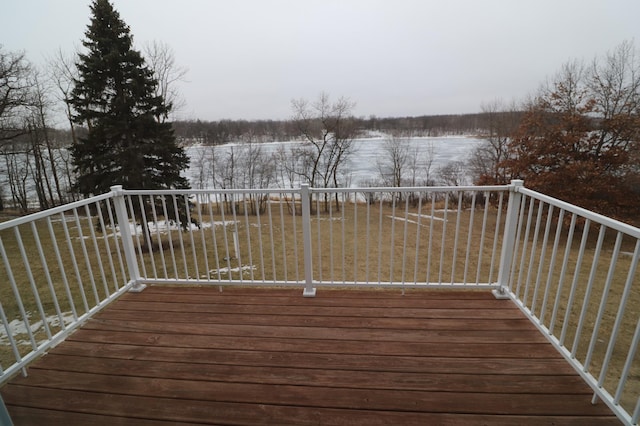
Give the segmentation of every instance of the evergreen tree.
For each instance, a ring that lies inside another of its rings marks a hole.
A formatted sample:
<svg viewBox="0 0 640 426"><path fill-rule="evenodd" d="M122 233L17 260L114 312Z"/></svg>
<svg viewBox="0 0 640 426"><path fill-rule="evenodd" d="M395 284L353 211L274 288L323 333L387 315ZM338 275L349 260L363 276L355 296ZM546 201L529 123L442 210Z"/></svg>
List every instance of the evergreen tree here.
<svg viewBox="0 0 640 426"><path fill-rule="evenodd" d="M72 147L73 162L77 176L77 190L84 195L106 193L112 185L121 184L127 189L155 189L188 188L188 181L179 174L188 167L189 160L183 149L177 145L171 124L164 121L171 108L162 97L155 95L157 83L140 53L132 48L132 37L128 28L108 0L95 0L91 6L92 17L83 41L86 52L79 55L79 76L75 83L70 102L75 112L74 120L79 124L87 126L88 134Z"/></svg>

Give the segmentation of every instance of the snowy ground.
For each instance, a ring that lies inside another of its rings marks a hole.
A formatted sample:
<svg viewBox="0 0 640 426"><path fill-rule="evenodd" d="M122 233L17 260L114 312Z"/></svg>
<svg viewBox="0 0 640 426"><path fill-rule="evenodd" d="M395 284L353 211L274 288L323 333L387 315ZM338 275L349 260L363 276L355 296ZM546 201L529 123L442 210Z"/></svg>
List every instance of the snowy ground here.
<svg viewBox="0 0 640 426"><path fill-rule="evenodd" d="M19 319L14 319L9 324L9 329L17 344L24 346L30 346L31 344L29 339L25 322ZM33 313L27 311L27 315L29 322L29 328L34 335L39 332L44 332L44 324L42 320L32 321ZM49 326L55 328L59 328L60 324L60 319L56 314L46 317L46 321ZM4 327L0 327L0 345L9 345L9 340L6 329ZM67 326L75 320L71 312L64 312L62 315L62 319ZM36 340L38 344L42 343L44 340L40 341Z"/></svg>
<svg viewBox="0 0 640 426"><path fill-rule="evenodd" d="M177 231L180 229L177 222L161 220L157 222L149 222L148 224L152 235L156 235L157 233L166 234L170 231ZM220 221L208 222L204 221L200 223L201 229L209 229L213 227L229 226L234 225L237 221ZM131 234L140 236L145 235L142 231L142 226L130 223L129 226ZM114 233L106 233L104 234L97 235L97 238L113 237ZM189 226L191 230L195 231L199 228L194 224L192 222ZM119 237L122 236L119 227L117 225L115 234ZM82 236L85 240L91 238L90 234Z"/></svg>

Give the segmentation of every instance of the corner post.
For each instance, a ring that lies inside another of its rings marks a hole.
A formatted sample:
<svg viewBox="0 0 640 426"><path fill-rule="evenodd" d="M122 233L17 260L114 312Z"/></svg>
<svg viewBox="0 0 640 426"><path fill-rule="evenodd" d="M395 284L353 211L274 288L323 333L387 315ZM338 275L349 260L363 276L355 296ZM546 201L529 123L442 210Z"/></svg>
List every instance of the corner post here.
<svg viewBox="0 0 640 426"><path fill-rule="evenodd" d="M310 193L310 188L308 184L301 184L300 189L302 212L303 250L304 256L304 271L305 287L303 293L303 297L315 297L316 290L313 286L312 256L311 227Z"/></svg>
<svg viewBox="0 0 640 426"><path fill-rule="evenodd" d="M110 188L113 194L113 202L119 229L121 234L121 239L130 280L133 284L130 289L131 292L140 292L147 286L140 282L141 278L138 266L133 239L129 226L129 219L126 206L123 187L119 184Z"/></svg>
<svg viewBox="0 0 640 426"><path fill-rule="evenodd" d="M499 299L505 299L509 298L511 269L513 260L519 210L522 196L518 190L524 185L524 180L512 180L510 186L509 192L510 192L507 209L499 269L498 279L497 283L499 287L493 291L494 296Z"/></svg>

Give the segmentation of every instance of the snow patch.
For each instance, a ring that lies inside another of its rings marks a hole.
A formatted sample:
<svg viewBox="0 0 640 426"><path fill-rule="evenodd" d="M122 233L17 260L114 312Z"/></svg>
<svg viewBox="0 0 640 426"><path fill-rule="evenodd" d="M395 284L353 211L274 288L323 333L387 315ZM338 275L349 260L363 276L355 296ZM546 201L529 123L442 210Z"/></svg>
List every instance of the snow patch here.
<svg viewBox="0 0 640 426"><path fill-rule="evenodd" d="M221 274L222 275L232 273L237 273L242 272L243 275L249 272L254 271L257 269L256 265L242 265L244 266L232 268L225 267L218 269L213 269L209 271L209 276ZM208 275L202 275L201 278L208 278Z"/></svg>
<svg viewBox="0 0 640 426"><path fill-rule="evenodd" d="M17 345L22 345L31 346L31 342L28 338L28 331L25 321L18 319L14 319L9 324L9 331L16 341ZM41 331L44 332L44 322L41 320L28 323L32 334L35 334ZM60 319L57 314L56 314L45 317L45 319L50 328L53 327L60 327ZM8 346L10 343L6 328L0 326L0 345ZM72 312L64 312L62 315L62 319L65 325L68 325L74 322L74 317ZM30 312L27 312L27 319L30 319L34 315ZM47 340L46 339L36 340L39 345Z"/></svg>
<svg viewBox="0 0 640 426"><path fill-rule="evenodd" d="M428 224L418 222L410 219L405 219L404 217L400 217L388 215L387 217L391 219L400 221L414 224L426 227L427 225ZM424 218L429 219L444 221L444 219L436 217L427 216L423 216Z"/></svg>
<svg viewBox="0 0 640 426"><path fill-rule="evenodd" d="M415 213L408 213L408 215L409 215L426 219L429 219L439 221L445 221L445 219L444 218L428 215L422 215Z"/></svg>
<svg viewBox="0 0 640 426"><path fill-rule="evenodd" d="M149 228L153 236L158 233L163 234L167 234L171 231L177 231L181 229L178 222L161 220L157 222L148 222ZM211 222L200 222L200 229L210 229L214 227L226 227L238 223L238 221L215 221ZM132 235L137 235L141 236L144 235L142 226L129 223L129 228ZM116 236L121 237L120 225L117 225L115 233L109 233L98 236L95 238L108 238ZM187 230L196 231L199 229L195 224L191 223ZM90 239L91 235L84 235L82 239Z"/></svg>

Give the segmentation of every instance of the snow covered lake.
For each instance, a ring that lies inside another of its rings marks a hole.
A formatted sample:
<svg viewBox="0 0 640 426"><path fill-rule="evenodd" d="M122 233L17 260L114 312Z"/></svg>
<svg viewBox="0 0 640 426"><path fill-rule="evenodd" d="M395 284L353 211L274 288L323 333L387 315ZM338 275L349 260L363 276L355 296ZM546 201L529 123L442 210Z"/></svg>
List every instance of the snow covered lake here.
<svg viewBox="0 0 640 426"><path fill-rule="evenodd" d="M452 161L461 161L466 162L472 151L484 140L466 136L448 136L446 137L420 137L408 139L409 151L413 156L417 151L419 160L417 165L419 177L424 178L425 158L431 157L430 175L434 176L441 167ZM380 137L354 140L354 153L350 156L346 181L350 187L358 187L365 186L370 182L379 178L378 162L380 158L384 157L386 138L382 136ZM191 165L186 174L194 188L198 187L197 178L199 173L197 157L202 157L204 151L212 149L211 147L199 146L190 146L185 149L191 159ZM275 153L282 146L289 150L304 143L302 142L293 142L273 142L260 144L265 154ZM243 144L231 143L215 147L216 155L226 153L233 147L241 146ZM278 186L284 186L280 182Z"/></svg>

